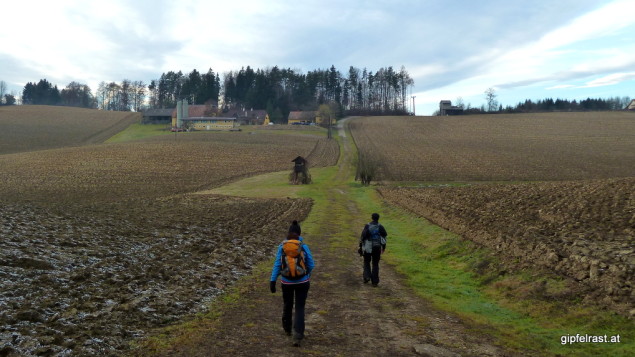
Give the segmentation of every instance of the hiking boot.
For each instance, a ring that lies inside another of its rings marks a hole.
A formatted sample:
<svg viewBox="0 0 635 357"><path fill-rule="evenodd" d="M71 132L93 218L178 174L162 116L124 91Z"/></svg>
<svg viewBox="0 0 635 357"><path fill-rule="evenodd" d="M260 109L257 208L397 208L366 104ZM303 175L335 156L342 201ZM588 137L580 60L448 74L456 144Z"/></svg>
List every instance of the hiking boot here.
<svg viewBox="0 0 635 357"><path fill-rule="evenodd" d="M372 286L374 287L378 287L378 283L373 283Z"/></svg>
<svg viewBox="0 0 635 357"><path fill-rule="evenodd" d="M292 344L295 347L300 347L301 343L302 340L304 336L294 331L293 333Z"/></svg>
<svg viewBox="0 0 635 357"><path fill-rule="evenodd" d="M291 336L292 333L291 330L285 330L285 334L288 336Z"/></svg>
<svg viewBox="0 0 635 357"><path fill-rule="evenodd" d="M364 278L363 281L364 284L366 284L371 280L369 279L368 279Z"/></svg>

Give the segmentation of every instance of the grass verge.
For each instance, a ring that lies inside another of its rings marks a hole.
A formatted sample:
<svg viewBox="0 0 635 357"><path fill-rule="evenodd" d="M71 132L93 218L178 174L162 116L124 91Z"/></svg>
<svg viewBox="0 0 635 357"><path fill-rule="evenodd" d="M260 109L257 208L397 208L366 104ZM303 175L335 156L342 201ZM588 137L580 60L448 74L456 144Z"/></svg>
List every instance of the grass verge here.
<svg viewBox="0 0 635 357"><path fill-rule="evenodd" d="M472 323L474 327L488 332L506 346L525 354L581 356L609 355L614 356L631 356L635 351L635 325L626 318L610 312L582 305L574 299L565 301L549 300L538 294L525 294L528 288L537 284L558 290L560 283L559 278L541 273L524 271L508 273L504 276L492 276L478 270L497 262L494 254L399 208L388 205L379 196L374 189L351 183L351 193L364 211L376 211L382 215L381 220L389 232L386 260L405 276L408 283L419 295L433 302L438 308L454 313ZM610 340L612 336L620 335L620 343L586 343L562 344L562 337L579 335L605 337Z"/></svg>
<svg viewBox="0 0 635 357"><path fill-rule="evenodd" d="M170 130L165 130L168 126L165 124L142 124L136 123L131 125L127 128L105 141L107 143L114 143L131 141L145 138L154 136L171 134Z"/></svg>

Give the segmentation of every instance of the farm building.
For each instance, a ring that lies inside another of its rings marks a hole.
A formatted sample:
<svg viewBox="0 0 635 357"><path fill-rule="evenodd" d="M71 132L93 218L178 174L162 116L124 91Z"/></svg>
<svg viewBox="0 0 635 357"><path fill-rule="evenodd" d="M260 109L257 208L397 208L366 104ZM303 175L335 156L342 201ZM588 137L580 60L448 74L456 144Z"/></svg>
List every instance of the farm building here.
<svg viewBox="0 0 635 357"><path fill-rule="evenodd" d="M172 118L173 109L150 109L143 112L143 116L142 123L145 124L168 124L171 122Z"/></svg>
<svg viewBox="0 0 635 357"><path fill-rule="evenodd" d="M269 116L265 110L253 110L255 109L247 110L237 109L233 109L226 112L221 113L223 117L231 117L235 118L240 125L261 125L265 124L268 120Z"/></svg>
<svg viewBox="0 0 635 357"><path fill-rule="evenodd" d="M635 111L635 99L631 100L630 104L626 107L626 111L627 110Z"/></svg>
<svg viewBox="0 0 635 357"><path fill-rule="evenodd" d="M463 108L456 106L452 106L451 101L449 100L441 100L439 106L439 114L440 116L453 115L459 115L463 114Z"/></svg>
<svg viewBox="0 0 635 357"><path fill-rule="evenodd" d="M191 117L189 118L183 118L182 121L183 125L193 130L239 130L237 121L235 118L221 117Z"/></svg>
<svg viewBox="0 0 635 357"><path fill-rule="evenodd" d="M288 124L290 125L307 124L316 123L316 111L290 111L288 119Z"/></svg>
<svg viewBox="0 0 635 357"><path fill-rule="evenodd" d="M239 125L235 117L222 117L216 116L216 109L210 105L190 105L184 100L177 102L177 108L172 113L172 131L178 131L187 129L190 130L238 130Z"/></svg>
<svg viewBox="0 0 635 357"><path fill-rule="evenodd" d="M326 118L323 119L319 114L317 114L316 119L316 123L319 125L327 125L328 123L328 119ZM332 117L331 120L331 124L335 125L337 121L335 117Z"/></svg>

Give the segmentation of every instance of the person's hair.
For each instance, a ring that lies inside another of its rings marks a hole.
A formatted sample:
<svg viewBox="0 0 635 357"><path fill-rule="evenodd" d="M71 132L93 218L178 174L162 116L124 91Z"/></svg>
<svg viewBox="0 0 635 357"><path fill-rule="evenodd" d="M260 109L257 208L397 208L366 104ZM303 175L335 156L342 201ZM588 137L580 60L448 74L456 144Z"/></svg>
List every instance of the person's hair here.
<svg viewBox="0 0 635 357"><path fill-rule="evenodd" d="M371 216L372 220L376 221L380 218L379 214L375 213L374 212Z"/></svg>
<svg viewBox="0 0 635 357"><path fill-rule="evenodd" d="M287 240L298 240L299 236L296 232L289 232L287 238Z"/></svg>

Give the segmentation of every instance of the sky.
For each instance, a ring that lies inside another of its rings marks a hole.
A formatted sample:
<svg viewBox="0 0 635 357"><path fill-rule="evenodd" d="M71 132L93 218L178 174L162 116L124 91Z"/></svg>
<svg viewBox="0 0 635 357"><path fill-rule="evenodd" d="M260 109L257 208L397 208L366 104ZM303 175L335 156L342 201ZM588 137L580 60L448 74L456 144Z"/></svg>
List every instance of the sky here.
<svg viewBox="0 0 635 357"><path fill-rule="evenodd" d="M635 0L535 0L529 1L507 0L346 0L235 0L231 1L201 0L22 0L3 3L0 36L0 80L7 83L9 91L20 94L25 84L45 79L62 89L72 81L88 84L95 92L99 82L120 82L124 79L148 83L166 71L205 72L210 68L220 74L243 67L262 68L277 66L306 72L335 66L345 76L350 66L376 71L381 67L405 68L414 80L413 94L416 115L431 115L438 107L440 100L461 100L475 108L485 104L485 90L493 87L501 104L513 106L522 101L549 98L573 99L623 97L635 98Z"/></svg>

